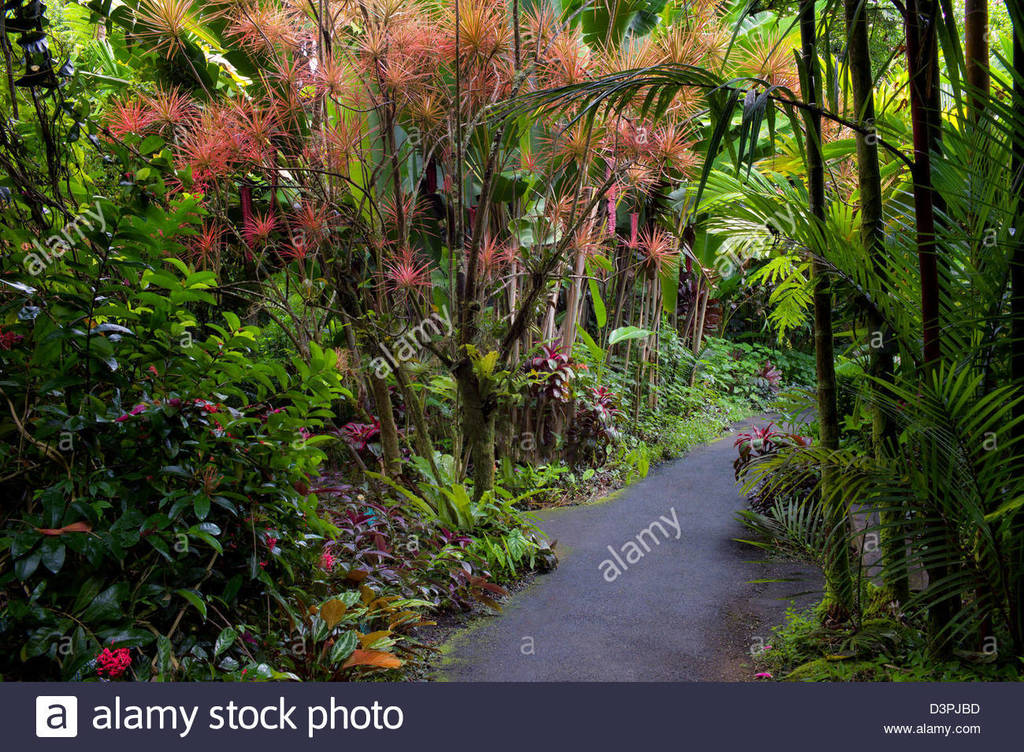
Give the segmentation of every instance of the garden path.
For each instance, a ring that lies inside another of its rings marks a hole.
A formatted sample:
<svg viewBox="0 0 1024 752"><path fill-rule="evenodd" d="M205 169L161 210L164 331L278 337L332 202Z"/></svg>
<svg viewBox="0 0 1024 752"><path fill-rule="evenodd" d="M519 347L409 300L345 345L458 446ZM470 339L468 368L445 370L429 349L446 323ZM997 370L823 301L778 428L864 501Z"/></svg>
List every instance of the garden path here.
<svg viewBox="0 0 1024 752"><path fill-rule="evenodd" d="M736 681L753 679L750 647L770 640L769 627L782 621L792 599L804 608L821 585L819 579L800 564L765 561L757 548L735 541L746 533L734 514L745 506L733 479L733 435L764 418L737 423L731 434L653 469L647 478L605 501L580 506L548 510L540 514L540 526L552 540L558 540L559 567L511 597L502 613L482 618L450 637L437 678L455 681ZM777 577L785 582L754 582Z"/></svg>

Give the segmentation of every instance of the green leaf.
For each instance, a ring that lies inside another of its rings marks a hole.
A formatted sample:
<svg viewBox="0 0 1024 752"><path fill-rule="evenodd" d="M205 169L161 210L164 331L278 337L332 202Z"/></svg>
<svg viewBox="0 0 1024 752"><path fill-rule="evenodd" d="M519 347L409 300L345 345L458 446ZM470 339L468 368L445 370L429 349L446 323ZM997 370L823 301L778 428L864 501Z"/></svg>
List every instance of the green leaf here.
<svg viewBox="0 0 1024 752"><path fill-rule="evenodd" d="M16 577L23 581L28 579L37 569L41 559L41 555L39 551L35 551L15 562L14 569Z"/></svg>
<svg viewBox="0 0 1024 752"><path fill-rule="evenodd" d="M342 662L349 657L356 648L358 644L358 638L355 631L349 630L338 637L331 649L330 658L332 665Z"/></svg>
<svg viewBox="0 0 1024 752"><path fill-rule="evenodd" d="M238 635L237 630L233 627L229 626L222 630L215 641L214 653L214 657L218 656L228 649L236 640Z"/></svg>
<svg viewBox="0 0 1024 752"><path fill-rule="evenodd" d="M350 608L355 605L360 601L360 593L353 590L338 594L337 598Z"/></svg>
<svg viewBox="0 0 1024 752"><path fill-rule="evenodd" d="M646 337L652 334L651 330L644 329L634 326L626 326L615 329L611 332L608 343L609 347L624 341L638 339Z"/></svg>
<svg viewBox="0 0 1024 752"><path fill-rule="evenodd" d="M165 142L162 138L156 135L148 135L142 142L138 148L139 152L144 155L154 153L163 147Z"/></svg>
<svg viewBox="0 0 1024 752"><path fill-rule="evenodd" d="M64 564L65 559L66 547L64 543L57 539L53 538L49 538L44 540L40 547L40 551L42 564L54 574L58 573Z"/></svg>
<svg viewBox="0 0 1024 752"><path fill-rule="evenodd" d="M123 617L122 601L127 597L129 590L128 583L122 582L111 586L97 595L83 612L80 620L86 623L100 623L117 619Z"/></svg>
<svg viewBox="0 0 1024 752"><path fill-rule="evenodd" d="M173 647L171 641L165 635L160 635L157 639L157 662L159 673L162 675L167 674L171 669L173 665L172 656L173 658Z"/></svg>
<svg viewBox="0 0 1024 752"><path fill-rule="evenodd" d="M175 592L183 597L197 609L205 620L207 616L207 607L201 596L196 591L184 589L179 589Z"/></svg>
<svg viewBox="0 0 1024 752"><path fill-rule="evenodd" d="M587 261L587 269L588 283L595 315L596 322L599 329L603 329L607 323L607 316L606 307L600 293L598 282L592 273L590 261Z"/></svg>
<svg viewBox="0 0 1024 752"><path fill-rule="evenodd" d="M139 628L128 628L114 627L109 629L98 631L96 635L102 645L114 645L118 647L138 647L148 645L156 639L155 635L147 629Z"/></svg>
<svg viewBox="0 0 1024 752"><path fill-rule="evenodd" d="M583 341L589 352L594 363L599 364L603 363L605 356L605 352L582 326L577 323L577 334Z"/></svg>
<svg viewBox="0 0 1024 752"><path fill-rule="evenodd" d="M421 497L418 496L386 476L372 471L366 471L366 475L371 478L379 481L388 485L401 494L416 508L432 519L436 517L437 513L430 504Z"/></svg>

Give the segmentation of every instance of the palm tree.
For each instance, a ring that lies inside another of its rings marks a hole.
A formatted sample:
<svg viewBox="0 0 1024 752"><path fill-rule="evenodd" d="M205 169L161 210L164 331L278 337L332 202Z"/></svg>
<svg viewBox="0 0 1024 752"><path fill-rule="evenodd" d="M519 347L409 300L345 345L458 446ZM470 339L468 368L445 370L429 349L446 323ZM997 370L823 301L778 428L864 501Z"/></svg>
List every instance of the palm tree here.
<svg viewBox="0 0 1024 752"><path fill-rule="evenodd" d="M814 0L801 0L799 13L801 40L801 92L808 107L804 111L807 158L807 185L810 214L818 227L825 223L825 169L822 151L822 128L821 107L823 94L817 47L817 24ZM820 445L826 449L838 450L840 437L836 390L831 291L826 265L822 261L824 247L812 247L811 280L813 287L813 329L817 385L817 399ZM828 541L827 572L828 601L832 618L840 622L848 619L855 609L846 532L848 520L845 510L837 508L838 512L828 520L833 532ZM832 493L833 479L828 465L822 465L821 494L827 497ZM824 232L815 234L824 238Z"/></svg>
<svg viewBox="0 0 1024 752"><path fill-rule="evenodd" d="M877 135L872 133L856 133L857 172L860 201L860 237L864 252L872 262L874 274L885 289L885 270L882 262L883 226L883 198L877 140ZM874 85L868 39L867 0L843 0L847 32L847 58L856 120L872 128L875 121ZM889 327L877 305L871 299L864 299L869 330L870 359L868 372L872 378L871 389L880 390L894 379L894 341ZM892 424L877 398L873 412L872 438L875 455L881 457L891 451L895 437ZM883 525L882 556L894 564L892 571L900 571L895 564L904 557L905 542L895 534L895 527ZM907 578L899 574L889 584L896 599L901 603L907 599ZM883 523L893 522L887 518Z"/></svg>

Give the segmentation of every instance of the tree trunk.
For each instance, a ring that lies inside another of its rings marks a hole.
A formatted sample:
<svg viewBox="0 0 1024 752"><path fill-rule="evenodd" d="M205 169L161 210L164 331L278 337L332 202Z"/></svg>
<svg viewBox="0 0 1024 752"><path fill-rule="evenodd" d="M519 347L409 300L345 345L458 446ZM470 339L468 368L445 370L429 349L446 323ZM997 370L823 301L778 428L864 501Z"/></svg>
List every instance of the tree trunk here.
<svg viewBox="0 0 1024 752"><path fill-rule="evenodd" d="M563 352L571 356L576 337L576 327L581 319L581 310L585 301L585 296L583 292L583 278L585 274L585 266L586 258L585 251L581 248L577 250L565 315L563 320L562 343Z"/></svg>
<svg viewBox="0 0 1024 752"><path fill-rule="evenodd" d="M380 432L384 463L385 474L395 479L401 472L401 459L397 428L387 383L373 374L369 377L380 424Z"/></svg>
<svg viewBox="0 0 1024 752"><path fill-rule="evenodd" d="M815 351L820 444L826 449L839 449L839 433L833 341L831 291L820 256L824 249L817 247L812 264ZM834 483L827 468L822 467L821 494L832 531L828 546L826 572L826 595L830 616L837 621L847 621L854 612L854 591L849 557L848 522L845 506L831 504ZM819 224L823 224L825 215L824 164L821 148L821 114L819 108L805 112L807 153L809 209ZM821 91L816 43L815 0L800 0L801 53L805 68L801 86L805 101L809 104L820 107Z"/></svg>
<svg viewBox="0 0 1024 752"><path fill-rule="evenodd" d="M929 25L938 13L937 0L908 0L906 19L906 40L914 153L914 167L913 171L915 218L920 275L923 348L923 358L928 379L940 365L941 351L939 309L940 293L935 225L935 192L931 179L931 159L934 123L931 114L931 87L937 72L931 69L934 64L931 48L934 43L934 28ZM932 607L929 618L932 635L936 634L948 624L954 613L956 604L953 599L945 599ZM935 566L928 571L930 585L943 581L948 575L947 567Z"/></svg>
<svg viewBox="0 0 1024 752"><path fill-rule="evenodd" d="M493 490L495 481L495 411L492 399L482 392L479 380L467 358L454 371L459 390L459 395L462 406L461 417L461 430L464 446L468 447L474 499L479 500L485 492Z"/></svg>
<svg viewBox="0 0 1024 752"><path fill-rule="evenodd" d="M937 3L933 0L909 0L907 7L906 33L911 112L914 149L914 167L913 174L916 230L920 273L923 346L924 361L930 368L937 365L941 356L939 316L939 289L937 255L935 236L935 192L931 182L931 129L929 119L930 90L933 74L931 69L930 40L934 33L926 27L927 19L935 19Z"/></svg>
<svg viewBox="0 0 1024 752"><path fill-rule="evenodd" d="M969 88L968 95L969 108L974 119L977 120L985 106L990 93L988 32L989 26L988 0L965 0L965 31L966 81Z"/></svg>
<svg viewBox="0 0 1024 752"><path fill-rule="evenodd" d="M865 251L870 259L879 285L879 297L886 295L887 290L882 259L883 237L883 206L877 140L874 134L858 133L856 137L858 158L858 184L860 196L861 238ZM866 12L866 0L844 0L847 29L847 55L857 121L873 127L875 119L874 97ZM906 542L901 529L902 514L898 509L880 513L882 557L886 584L898 602L905 602L908 596L908 584L905 567ZM868 306L868 317L870 349L869 373L882 383L892 383L894 379L894 357L895 345L892 332L875 306ZM872 386L879 398L873 412L872 438L875 455L880 459L891 453L895 447L895 430L884 409L885 391L876 381Z"/></svg>
<svg viewBox="0 0 1024 752"><path fill-rule="evenodd" d="M443 481L436 465L434 457L434 450L422 405L418 397L414 392L404 371L404 366L399 362L395 373L415 429L413 436L413 443L417 452L426 459L436 482L440 485Z"/></svg>

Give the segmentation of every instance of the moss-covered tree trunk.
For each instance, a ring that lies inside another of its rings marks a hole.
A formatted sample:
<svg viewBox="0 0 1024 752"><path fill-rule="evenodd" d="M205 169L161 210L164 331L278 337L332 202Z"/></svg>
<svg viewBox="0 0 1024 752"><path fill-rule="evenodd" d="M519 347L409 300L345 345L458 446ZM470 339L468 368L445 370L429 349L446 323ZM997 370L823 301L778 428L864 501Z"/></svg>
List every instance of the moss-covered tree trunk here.
<svg viewBox="0 0 1024 752"><path fill-rule="evenodd" d="M384 472L390 477L397 477L401 472L401 459L397 428L394 417L394 413L387 383L373 374L370 378L371 387L380 425L380 433L384 464Z"/></svg>
<svg viewBox="0 0 1024 752"><path fill-rule="evenodd" d="M466 359L456 368L455 375L458 386L461 409L461 431L463 444L468 450L474 498L479 499L485 492L493 490L495 481L495 430L496 412L493 398L484 394L477 376L470 361Z"/></svg>

